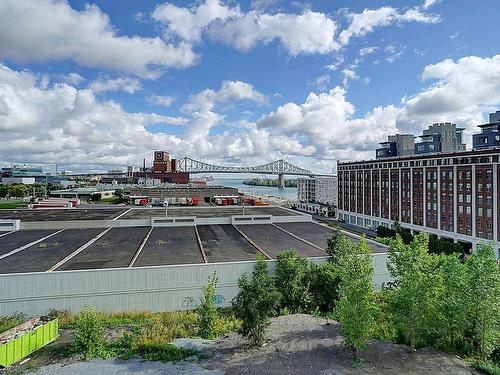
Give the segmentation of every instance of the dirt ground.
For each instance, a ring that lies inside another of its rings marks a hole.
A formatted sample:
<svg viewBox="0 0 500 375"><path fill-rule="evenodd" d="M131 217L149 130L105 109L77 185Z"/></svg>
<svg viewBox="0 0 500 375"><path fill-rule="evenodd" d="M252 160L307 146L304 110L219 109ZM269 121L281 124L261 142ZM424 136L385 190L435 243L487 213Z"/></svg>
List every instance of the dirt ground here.
<svg viewBox="0 0 500 375"><path fill-rule="evenodd" d="M468 375L480 373L469 368L456 357L431 349L421 349L412 354L408 347L375 340L370 341L366 351L361 354L362 361L356 360L351 352L345 350L339 324L335 321L313 316L297 314L275 318L267 331L268 344L260 348L250 348L248 342L238 334L232 333L218 340L210 341L195 339L176 339L174 345L195 348L210 354L209 359L200 361L184 361L174 364L167 364L143 361L139 359L124 361L114 359L83 362L74 357L64 358L64 348L68 348L73 333L66 331L61 331L59 340L35 353L30 361L22 366L17 365L7 371L0 369L0 374L12 374L29 373L37 375L67 375L92 373L105 375L132 374L201 374L205 375L260 374L291 374L348 375L374 374L379 375L399 375L403 374L416 375ZM107 330L107 339L116 339L131 327L123 327Z"/></svg>
<svg viewBox="0 0 500 375"><path fill-rule="evenodd" d="M422 349L412 354L408 347L375 340L370 341L366 351L361 356L364 361L356 361L351 353L344 349L339 324L334 321L308 315L291 315L275 318L268 330L268 344L261 348L248 348L247 343L240 335L232 333L226 337L211 344L208 351L213 355L206 366L211 369L223 369L225 374L315 374L334 375L347 374L414 375L431 375L440 374L461 375L480 374L467 367L458 358L430 349Z"/></svg>

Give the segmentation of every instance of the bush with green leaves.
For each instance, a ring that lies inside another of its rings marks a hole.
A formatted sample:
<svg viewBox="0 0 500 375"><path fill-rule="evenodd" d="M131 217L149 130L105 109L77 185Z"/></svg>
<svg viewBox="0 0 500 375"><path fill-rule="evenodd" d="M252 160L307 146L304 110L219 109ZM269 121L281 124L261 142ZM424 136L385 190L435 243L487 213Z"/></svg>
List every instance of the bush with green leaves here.
<svg viewBox="0 0 500 375"><path fill-rule="evenodd" d="M303 257L299 257L294 250L280 252L277 258L276 268L274 274L274 281L277 289L281 296L280 307L287 310L290 314L301 313L310 313L312 300L309 291L309 263L307 259Z"/></svg>
<svg viewBox="0 0 500 375"><path fill-rule="evenodd" d="M98 314L95 309L86 309L79 314L77 319L74 324L75 334L72 349L75 354L82 354L85 359L89 359L104 356L105 348L104 332L102 324Z"/></svg>
<svg viewBox="0 0 500 375"><path fill-rule="evenodd" d="M254 345L262 345L265 340L265 329L270 325L271 317L275 316L279 306L280 295L273 282L273 277L268 273L267 265L263 257L258 257L252 276L251 281L246 274L242 275L238 282L239 292L232 302L234 311L236 317L243 321L240 331L244 337L249 338Z"/></svg>
<svg viewBox="0 0 500 375"><path fill-rule="evenodd" d="M469 341L476 354L479 354L483 360L500 345L500 268L497 262L494 253L492 243L482 243L477 245L473 254L466 259L465 264L467 274L468 304L469 309L467 319L468 325Z"/></svg>
<svg viewBox="0 0 500 375"><path fill-rule="evenodd" d="M198 335L205 339L213 339L216 335L216 326L218 317L217 308L215 304L216 290L218 279L215 272L211 277L209 277L207 286L203 287L203 298L200 299L200 304L197 309L199 316L198 326L199 324Z"/></svg>
<svg viewBox="0 0 500 375"><path fill-rule="evenodd" d="M311 300L311 305L321 313L327 313L334 310L338 297L338 285L340 280L337 268L332 262L327 262L320 264L316 264L311 262L309 268L308 285L309 283L309 293Z"/></svg>
<svg viewBox="0 0 500 375"><path fill-rule="evenodd" d="M402 336L403 340L414 349L418 346L427 345L430 339L437 337L439 330L439 303L443 293L442 274L439 270L438 263L439 258L430 256L428 252L428 233L422 232L414 237L413 241L409 244L404 244L399 234L390 246L388 253L388 268L396 287L396 292L392 296L391 303L394 316L394 322Z"/></svg>
<svg viewBox="0 0 500 375"><path fill-rule="evenodd" d="M335 264L339 262L339 261L344 255L350 251L350 247L352 244L350 240L341 232L340 227L337 227L335 232L327 238L327 253L331 256L330 261Z"/></svg>
<svg viewBox="0 0 500 375"><path fill-rule="evenodd" d="M436 343L431 343L440 349L449 352L463 352L465 349L465 330L467 326L468 292L466 268L460 260L458 255L450 255L448 256L441 256L439 268L442 274L443 292L438 301L439 314L435 317L440 319L439 329L440 331Z"/></svg>
<svg viewBox="0 0 500 375"><path fill-rule="evenodd" d="M357 351L365 349L367 341L371 337L375 321L375 306L373 284L373 267L371 250L363 237L357 245L351 247L352 253L346 254L341 261L342 267L340 274L339 295L339 300L337 306L336 315L341 325L341 331L348 346Z"/></svg>

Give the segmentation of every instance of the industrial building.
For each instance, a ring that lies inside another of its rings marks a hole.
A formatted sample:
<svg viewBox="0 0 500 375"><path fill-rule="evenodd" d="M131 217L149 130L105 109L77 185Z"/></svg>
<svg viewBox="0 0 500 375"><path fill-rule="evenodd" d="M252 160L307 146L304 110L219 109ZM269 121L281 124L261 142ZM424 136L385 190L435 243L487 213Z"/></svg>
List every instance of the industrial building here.
<svg viewBox="0 0 500 375"><path fill-rule="evenodd" d="M136 187L130 188L130 196L146 197L150 200L156 198L163 201L166 198L180 198L193 199L195 196L199 202L210 202L214 201L215 197L222 196L238 196L238 190L239 189L215 185L205 186L196 186L178 185L169 187L163 186L147 188L149 187Z"/></svg>
<svg viewBox="0 0 500 375"><path fill-rule="evenodd" d="M171 159L169 153L165 151L154 151L153 165L149 168L146 168L146 163L144 159L142 170L137 172L133 171L132 167L129 166L127 170L127 177L131 177L134 179L142 178L149 179L156 179L165 182L179 184L189 184L189 173L185 172L180 172L176 170L176 159ZM137 183L134 180L133 183Z"/></svg>
<svg viewBox="0 0 500 375"><path fill-rule="evenodd" d="M417 231L424 231L473 246L482 241L493 241L498 257L500 227L498 202L500 198L499 174L500 170L500 148L483 148L477 150L421 154L364 161L338 163L339 188L338 193L338 218L355 225L375 229L380 225L390 226L394 221L398 221L402 226Z"/></svg>
<svg viewBox="0 0 500 375"><path fill-rule="evenodd" d="M190 309L195 308L209 276L216 272L219 280L217 290L219 306L228 306L238 290L237 282L243 273L251 273L258 254L265 256L272 271L277 255L284 250L295 249L298 254L316 263L326 261L327 239L334 229L311 221L311 216L280 207L204 207L169 208L167 216L164 209L123 208L54 210L0 210L0 317L19 311L28 315L45 314L51 309L79 311L87 306L94 306L101 311L157 311ZM378 286L390 280L386 265L386 246L368 240L372 249L375 270L374 283ZM359 241L358 235L345 233L353 241Z"/></svg>
<svg viewBox="0 0 500 375"><path fill-rule="evenodd" d="M0 183L5 184L22 184L29 185L38 184L45 185L49 184L53 185L66 187L71 185L72 181L68 180L67 177L60 175L51 175L47 173L44 173L42 168L37 167L15 166L10 167L4 167L0 169Z"/></svg>

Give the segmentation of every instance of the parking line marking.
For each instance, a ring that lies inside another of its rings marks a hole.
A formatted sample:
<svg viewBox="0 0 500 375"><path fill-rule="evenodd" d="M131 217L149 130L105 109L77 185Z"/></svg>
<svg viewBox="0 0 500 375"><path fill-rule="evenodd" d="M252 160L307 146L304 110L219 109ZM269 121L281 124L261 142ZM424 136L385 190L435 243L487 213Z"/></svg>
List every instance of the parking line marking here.
<svg viewBox="0 0 500 375"><path fill-rule="evenodd" d="M66 229L62 229L60 230L55 232L40 239L31 242L25 245L20 247L0 256L0 260L24 250L45 240L64 231Z"/></svg>
<svg viewBox="0 0 500 375"><path fill-rule="evenodd" d="M299 236L284 229L273 223L272 225L278 229L291 236L319 250L326 253L326 250L315 244Z"/></svg>
<svg viewBox="0 0 500 375"><path fill-rule="evenodd" d="M204 247L201 240L198 230L197 226L195 225L194 227L197 240L201 253L204 263L208 263L208 261L205 252Z"/></svg>
<svg viewBox="0 0 500 375"><path fill-rule="evenodd" d="M133 209L131 208L129 209L124 212L120 214L116 217L111 220L113 221L117 220L128 213Z"/></svg>
<svg viewBox="0 0 500 375"><path fill-rule="evenodd" d="M11 231L9 232L5 232L7 233L0 234L0 238L1 237L17 232L15 231Z"/></svg>
<svg viewBox="0 0 500 375"><path fill-rule="evenodd" d="M50 268L47 272L51 272L55 270L74 257L89 247L103 236L113 228L108 228L103 231L86 243L77 249Z"/></svg>
<svg viewBox="0 0 500 375"><path fill-rule="evenodd" d="M244 233L238 228L234 225L233 226L240 234L242 236L253 246L260 252L268 259L274 259L258 245L252 240Z"/></svg>
<svg viewBox="0 0 500 375"><path fill-rule="evenodd" d="M140 254L148 240L154 228L152 226L144 238L131 261L128 266L128 268L134 267L133 266Z"/></svg>

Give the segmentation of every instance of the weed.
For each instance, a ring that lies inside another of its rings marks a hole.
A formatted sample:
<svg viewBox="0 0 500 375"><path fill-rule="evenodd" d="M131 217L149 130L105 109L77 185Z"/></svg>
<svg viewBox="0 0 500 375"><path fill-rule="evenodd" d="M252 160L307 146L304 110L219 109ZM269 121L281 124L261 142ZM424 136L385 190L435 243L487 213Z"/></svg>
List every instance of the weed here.
<svg viewBox="0 0 500 375"><path fill-rule="evenodd" d="M474 360L468 363L473 368L477 370L486 375L500 375L500 366L495 364L493 361Z"/></svg>
<svg viewBox="0 0 500 375"><path fill-rule="evenodd" d="M204 295L202 299L200 299L200 304L197 310L199 317L199 328L198 332L201 337L207 339L213 339L215 336L215 327L217 319L217 309L215 303L216 290L217 282L217 277L215 272L209 279L206 287L203 287L203 293Z"/></svg>
<svg viewBox="0 0 500 375"><path fill-rule="evenodd" d="M87 359L105 356L104 345L104 331L99 316L95 310L96 309L88 309L80 313L75 323L75 338L73 344L73 352L76 354L83 354L84 358Z"/></svg>
<svg viewBox="0 0 500 375"><path fill-rule="evenodd" d="M41 249L52 248L59 246L59 243L57 242L43 242L38 244L37 248Z"/></svg>

